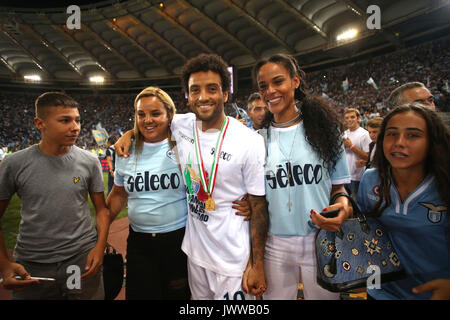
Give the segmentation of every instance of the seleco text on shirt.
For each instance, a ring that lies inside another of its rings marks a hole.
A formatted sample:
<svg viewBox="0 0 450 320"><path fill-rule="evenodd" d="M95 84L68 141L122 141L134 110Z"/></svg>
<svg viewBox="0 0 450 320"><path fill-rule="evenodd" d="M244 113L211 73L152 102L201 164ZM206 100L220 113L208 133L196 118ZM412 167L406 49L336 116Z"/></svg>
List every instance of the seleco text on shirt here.
<svg viewBox="0 0 450 320"><path fill-rule="evenodd" d="M157 191L160 187L165 190L168 189L177 189L180 185L180 178L177 173L167 174L163 174L159 175L155 174L150 175L149 171L145 171L143 176L142 173L137 173L136 177L130 176L126 183L126 187L128 192Z"/></svg>

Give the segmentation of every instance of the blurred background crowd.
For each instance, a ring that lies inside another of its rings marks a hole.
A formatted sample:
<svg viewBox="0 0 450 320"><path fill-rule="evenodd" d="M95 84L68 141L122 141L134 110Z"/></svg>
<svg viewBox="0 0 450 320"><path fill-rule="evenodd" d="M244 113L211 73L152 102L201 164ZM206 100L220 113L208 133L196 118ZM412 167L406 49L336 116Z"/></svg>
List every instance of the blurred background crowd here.
<svg viewBox="0 0 450 320"><path fill-rule="evenodd" d="M448 86L450 61L449 38L425 43L418 46L371 58L349 64L307 73L307 83L310 91L329 100L341 115L349 107L358 109L361 114L361 126L364 127L369 119L387 112L386 100L393 89L407 82L416 81L423 82L433 95L438 112L450 112L449 90ZM134 115L133 102L136 94L70 94L80 105L79 109L82 121L82 129L76 145L101 154L105 151L96 144L91 131L100 122L110 136L119 137L122 132L132 128ZM2 113L0 120L0 147L6 152L13 152L27 147L39 141L41 135L34 125L34 103L37 94L0 92L0 106ZM165 89L171 96L175 103L178 113L185 113L189 111L183 92ZM247 99L252 90L239 89L230 99L240 107L246 109ZM225 111L227 115L235 116L236 112L228 102Z"/></svg>

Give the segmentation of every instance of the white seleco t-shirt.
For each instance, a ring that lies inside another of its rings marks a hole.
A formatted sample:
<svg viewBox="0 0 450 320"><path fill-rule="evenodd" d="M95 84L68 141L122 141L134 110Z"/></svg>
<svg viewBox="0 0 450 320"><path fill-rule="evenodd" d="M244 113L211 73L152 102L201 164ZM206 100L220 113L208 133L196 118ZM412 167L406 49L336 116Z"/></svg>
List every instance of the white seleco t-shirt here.
<svg viewBox="0 0 450 320"><path fill-rule="evenodd" d="M224 138L219 160L219 165L212 197L215 202L215 211L206 210L205 202L206 200L200 180L200 173L195 148L193 131L196 117L191 113L174 116L171 126L171 130L176 141L183 176L186 182L188 209L188 216L182 249L194 263L204 268L226 276L241 276L247 264L250 252L250 237L249 222L242 217L235 214L236 210L232 208L232 202L240 199L247 194L265 196L264 168L265 150L263 138L257 133L252 131L233 118L229 117L229 125ZM198 131L204 167L209 177L213 161L213 156L219 132L202 132L199 127Z"/></svg>

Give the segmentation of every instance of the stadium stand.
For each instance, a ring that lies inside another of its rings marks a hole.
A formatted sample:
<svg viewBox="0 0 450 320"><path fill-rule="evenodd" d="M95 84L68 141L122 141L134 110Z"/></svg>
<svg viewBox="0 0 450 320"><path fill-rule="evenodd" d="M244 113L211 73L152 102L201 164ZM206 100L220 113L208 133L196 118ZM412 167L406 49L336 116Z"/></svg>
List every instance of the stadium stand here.
<svg viewBox="0 0 450 320"><path fill-rule="evenodd" d="M450 109L448 82L448 71L450 67L450 39L447 37L410 48L350 64L313 72L307 74L307 82L312 93L326 97L337 109L341 114L346 107L358 108L362 115L362 122L365 123L378 112L382 114L387 111L385 101L393 89L402 84L411 81L419 81L424 83L434 95L437 107L445 116ZM133 112L131 108L135 94L97 94L93 95L79 94L71 94L80 104L82 123L82 131L78 140L77 145L89 150L97 147L90 130L100 121L110 135L120 135L120 130L124 131L130 129L133 123ZM0 104L3 116L0 120L0 144L12 151L25 148L39 140L39 134L33 123L34 113L33 103L38 94L10 93L0 92ZM175 103L178 113L184 113L189 111L184 95L180 90L169 91ZM242 108L246 108L246 100L251 91L243 89L235 94L232 99ZM377 84L378 90L366 82L371 76ZM235 111L227 104L226 114L235 116ZM348 90L343 90L342 83L347 78L349 85Z"/></svg>
<svg viewBox="0 0 450 320"><path fill-rule="evenodd" d="M372 118L389 112L386 101L391 91L405 82L420 81L433 93L437 110L446 121L450 123L450 90L448 85L450 64L449 1L391 0L171 0L164 1L142 0L60 1L55 9L55 2L44 1L21 8L19 2L4 0L0 6L0 148L7 155L30 146L40 141L40 133L34 125L34 100L45 91L64 91L80 103L81 129L76 145L97 154L104 170L108 172L103 145L98 147L91 130L101 124L111 136L118 137L133 126L134 114L132 106L137 93L149 85L161 87L171 95L179 114L190 111L179 77L182 67L187 60L204 52L217 53L233 68L235 89L224 109L228 116L237 116L231 102L246 110L247 97L256 90L251 77L252 66L260 59L281 51L292 54L306 72L306 78L309 92L327 99L342 116L347 107L360 110L362 128ZM108 240L126 259L126 239L128 235L128 218L115 220L111 227ZM82 17L80 28L70 29L66 23L68 14L65 9L71 2L80 4ZM369 30L366 21L370 16L366 9L371 4L379 5L383 16L381 30ZM361 30L356 38L342 42L336 41L336 35L349 26L355 26ZM366 293L344 292L340 299L366 299ZM105 82L94 85L88 81L89 75L105 75ZM30 73L41 74L42 81L26 81L23 76ZM10 299L10 293L0 287L0 300ZM300 282L298 298L303 299L302 286ZM116 299L124 300L123 290Z"/></svg>

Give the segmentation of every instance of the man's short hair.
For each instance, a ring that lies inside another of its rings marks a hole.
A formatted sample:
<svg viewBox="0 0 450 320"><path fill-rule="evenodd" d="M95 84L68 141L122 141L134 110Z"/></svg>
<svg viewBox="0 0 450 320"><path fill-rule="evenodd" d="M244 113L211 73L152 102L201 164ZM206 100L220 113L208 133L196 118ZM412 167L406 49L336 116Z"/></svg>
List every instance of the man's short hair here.
<svg viewBox="0 0 450 320"><path fill-rule="evenodd" d="M35 104L35 116L41 118L45 118L48 114L49 108L54 107L59 107L61 106L74 108L78 108L79 104L72 98L64 93L60 92L47 92L42 94L36 99Z"/></svg>
<svg viewBox="0 0 450 320"><path fill-rule="evenodd" d="M252 102L256 100L262 100L261 95L257 92L252 93L250 96L249 96L247 101L248 105L247 106L247 110L251 110L252 108Z"/></svg>
<svg viewBox="0 0 450 320"><path fill-rule="evenodd" d="M344 113L344 115L348 113L354 112L358 118L360 117L360 113L359 110L358 110L355 108L348 108Z"/></svg>
<svg viewBox="0 0 450 320"><path fill-rule="evenodd" d="M186 93L189 93L189 78L192 73L201 72L206 72L211 71L215 73L219 74L222 84L222 91L225 92L230 90L231 84L231 77L229 72L227 69L228 65L221 57L215 54L207 54L203 53L196 57L192 58L183 66L181 79L183 87Z"/></svg>
<svg viewBox="0 0 450 320"><path fill-rule="evenodd" d="M387 106L391 109L397 106L405 104L403 96L403 92L410 89L417 88L426 88L426 87L423 83L419 82L408 82L398 87L392 91L387 100Z"/></svg>
<svg viewBox="0 0 450 320"><path fill-rule="evenodd" d="M383 119L382 117L375 117L371 119L367 122L367 127L376 128L381 128L382 123Z"/></svg>

